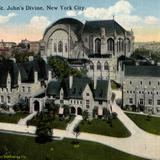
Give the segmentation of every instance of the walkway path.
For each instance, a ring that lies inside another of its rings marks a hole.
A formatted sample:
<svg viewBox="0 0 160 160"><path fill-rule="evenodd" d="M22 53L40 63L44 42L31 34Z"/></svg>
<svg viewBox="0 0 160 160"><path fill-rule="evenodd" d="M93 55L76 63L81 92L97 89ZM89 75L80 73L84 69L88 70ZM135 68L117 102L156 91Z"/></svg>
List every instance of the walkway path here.
<svg viewBox="0 0 160 160"><path fill-rule="evenodd" d="M68 124L66 130L70 132L71 133L72 133L74 129L82 120L83 119L82 116L78 115L77 115L72 122Z"/></svg>
<svg viewBox="0 0 160 160"><path fill-rule="evenodd" d="M81 133L78 137L78 139L91 141L100 143L117 149L125 152L131 154L146 158L153 160L160 160L160 136L154 135L146 132L137 127L135 123L124 114L120 107L115 104L113 104L113 108L112 106L113 111L118 113L118 117L126 127L131 132L131 136L127 138L118 138L93 134L87 133ZM22 133L29 133L34 134L36 130L36 127L32 126L19 125L17 124L0 123L0 130L7 131L12 131ZM72 133L73 127L78 119L72 122L74 123L70 126L68 130L63 130L55 129L53 130L54 135L53 136L64 138L75 138L75 137Z"/></svg>
<svg viewBox="0 0 160 160"><path fill-rule="evenodd" d="M31 120L37 113L38 112L34 112L28 115L28 116L24 118L19 120L18 123L18 124L22 125L26 125L27 123L27 121Z"/></svg>

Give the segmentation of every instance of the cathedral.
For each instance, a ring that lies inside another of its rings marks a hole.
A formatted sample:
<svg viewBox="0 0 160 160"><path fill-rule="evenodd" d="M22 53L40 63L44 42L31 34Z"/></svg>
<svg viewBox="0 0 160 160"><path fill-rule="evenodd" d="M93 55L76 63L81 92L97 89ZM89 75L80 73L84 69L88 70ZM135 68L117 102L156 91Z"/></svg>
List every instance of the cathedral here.
<svg viewBox="0 0 160 160"><path fill-rule="evenodd" d="M106 20L86 21L84 24L78 20L71 18L64 18L59 20L58 20L48 27L45 31L43 36L43 40L41 42L41 55L49 57L50 56L61 56L68 59L72 64L72 65L77 67L77 62L79 63L78 67L82 66L86 68L88 72L87 71L88 76L93 79L97 79L99 78L104 79L108 79L109 75L112 80L118 81L117 65L117 61L120 56L124 55L128 57L133 53L134 36L132 31L127 31L113 19L111 20Z"/></svg>

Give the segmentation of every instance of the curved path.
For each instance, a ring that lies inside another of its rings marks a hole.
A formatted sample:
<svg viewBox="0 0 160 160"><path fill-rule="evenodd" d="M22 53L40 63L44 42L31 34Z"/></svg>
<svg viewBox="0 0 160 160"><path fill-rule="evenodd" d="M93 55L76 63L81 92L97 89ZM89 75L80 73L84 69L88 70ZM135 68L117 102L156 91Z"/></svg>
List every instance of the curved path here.
<svg viewBox="0 0 160 160"><path fill-rule="evenodd" d="M78 138L78 139L92 141L100 143L112 147L130 154L136 155L140 157L142 157L153 160L160 160L160 136L148 133L139 128L133 121L126 116L119 106L117 106L114 102L112 109L113 111L118 113L118 117L125 126L131 133L131 136L127 138L118 138L93 134L87 133L81 133ZM12 131L20 133L28 133L35 134L36 129L37 128L33 126L29 126L14 124L4 123L0 123L0 130L7 131ZM55 129L52 131L54 132L54 136L64 138L64 137L69 138L75 138L75 136L70 132L65 130L61 130Z"/></svg>

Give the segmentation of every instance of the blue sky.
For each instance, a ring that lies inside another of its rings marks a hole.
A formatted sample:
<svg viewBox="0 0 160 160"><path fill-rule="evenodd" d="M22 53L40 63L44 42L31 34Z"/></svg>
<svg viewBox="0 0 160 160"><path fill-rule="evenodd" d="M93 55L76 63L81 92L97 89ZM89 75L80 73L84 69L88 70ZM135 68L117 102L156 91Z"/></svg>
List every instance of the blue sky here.
<svg viewBox="0 0 160 160"><path fill-rule="evenodd" d="M7 6L27 6L25 5L34 6L40 6L44 7L44 11L30 11L0 10L0 35L4 40L13 41L20 41L20 39L27 38L31 40L36 40L41 39L45 28L56 20L63 17L71 17L76 18L84 22L85 20L106 19L111 19L115 15L115 20L128 30L133 29L135 36L136 41L160 41L160 0L5 0L0 3L0 5L7 9ZM47 5L58 6L62 5L65 6L71 5L72 7L77 6L81 6L87 9L83 11L77 10L67 11L59 9L55 11L50 11L46 10Z"/></svg>

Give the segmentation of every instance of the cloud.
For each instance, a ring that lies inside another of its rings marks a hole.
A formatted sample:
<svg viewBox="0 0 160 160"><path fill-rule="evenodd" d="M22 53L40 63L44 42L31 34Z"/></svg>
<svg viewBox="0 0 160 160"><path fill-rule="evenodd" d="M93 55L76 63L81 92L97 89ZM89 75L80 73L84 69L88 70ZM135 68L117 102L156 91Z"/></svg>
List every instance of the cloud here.
<svg viewBox="0 0 160 160"><path fill-rule="evenodd" d="M66 14L66 16L73 17L77 16L77 15L76 11L70 10L72 11L67 11Z"/></svg>
<svg viewBox="0 0 160 160"><path fill-rule="evenodd" d="M85 18L93 20L97 20L102 19L102 20L107 19L112 19L114 15L116 21L117 21L125 27L129 29L132 27L133 27L142 21L142 18L140 16L136 15L132 15L131 12L135 10L133 6L126 0L120 0L113 5L107 8L98 8L90 7L86 8L83 12L78 13L78 15L83 15Z"/></svg>
<svg viewBox="0 0 160 160"><path fill-rule="evenodd" d="M4 37L2 38L6 41L14 41L18 42L22 39L27 38L29 40L33 41L42 39L43 33L46 28L51 22L49 21L47 17L43 16L34 16L25 24L13 24L15 25L5 24L1 25L0 30L0 37Z"/></svg>
<svg viewBox="0 0 160 160"><path fill-rule="evenodd" d="M83 13L86 18L95 19L100 19L98 18L102 19L111 18L115 15L115 16L122 15L130 14L133 9L134 9L133 7L128 1L124 0L121 0L119 1L112 6L111 6L108 8L97 8L91 7L85 8L87 9L83 11Z"/></svg>
<svg viewBox="0 0 160 160"><path fill-rule="evenodd" d="M45 29L51 22L49 21L47 17L43 16L33 16L30 21L28 25L28 27L35 29L34 28L41 30Z"/></svg>
<svg viewBox="0 0 160 160"><path fill-rule="evenodd" d="M147 24L151 25L158 24L159 23L159 19L153 16L147 16L146 18L145 16L144 22Z"/></svg>
<svg viewBox="0 0 160 160"><path fill-rule="evenodd" d="M4 24L8 22L11 18L17 15L18 14L12 13L10 13L6 16L4 16L0 15L0 24Z"/></svg>

